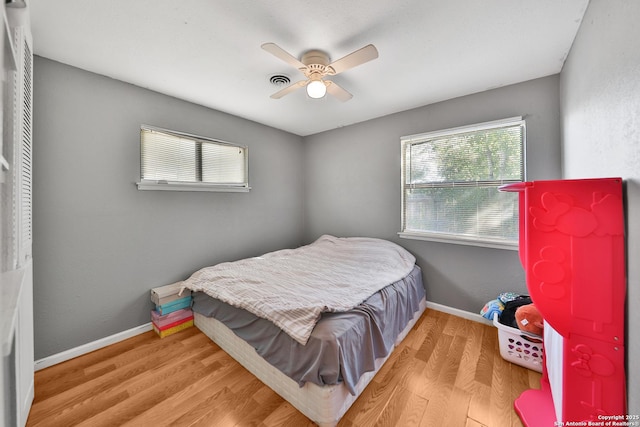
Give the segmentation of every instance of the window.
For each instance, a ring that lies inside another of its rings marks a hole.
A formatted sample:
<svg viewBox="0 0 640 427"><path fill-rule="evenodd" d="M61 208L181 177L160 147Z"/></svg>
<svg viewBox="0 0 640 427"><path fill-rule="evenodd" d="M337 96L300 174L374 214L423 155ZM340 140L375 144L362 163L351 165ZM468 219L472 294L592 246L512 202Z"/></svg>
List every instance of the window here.
<svg viewBox="0 0 640 427"><path fill-rule="evenodd" d="M524 181L525 121L520 117L440 131L402 137L402 226L401 237L513 249L517 249L518 233L518 193L499 192L497 188L502 184Z"/></svg>
<svg viewBox="0 0 640 427"><path fill-rule="evenodd" d="M198 136L146 126L142 126L140 143L141 155L141 180L138 184L139 190L222 191L249 191L248 176L248 147Z"/></svg>

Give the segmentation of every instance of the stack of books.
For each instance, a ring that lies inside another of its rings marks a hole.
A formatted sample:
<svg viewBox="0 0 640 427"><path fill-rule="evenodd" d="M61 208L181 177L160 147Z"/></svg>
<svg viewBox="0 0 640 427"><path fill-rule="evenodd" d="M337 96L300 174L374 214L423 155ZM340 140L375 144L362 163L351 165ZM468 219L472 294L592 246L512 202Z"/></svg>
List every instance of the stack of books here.
<svg viewBox="0 0 640 427"><path fill-rule="evenodd" d="M182 282L177 282L172 284L151 289L151 301L155 304L156 308L151 311L151 318L154 331L162 338L180 331L194 325L194 320L193 313L191 309L192 298L190 290L185 289L180 293Z"/></svg>

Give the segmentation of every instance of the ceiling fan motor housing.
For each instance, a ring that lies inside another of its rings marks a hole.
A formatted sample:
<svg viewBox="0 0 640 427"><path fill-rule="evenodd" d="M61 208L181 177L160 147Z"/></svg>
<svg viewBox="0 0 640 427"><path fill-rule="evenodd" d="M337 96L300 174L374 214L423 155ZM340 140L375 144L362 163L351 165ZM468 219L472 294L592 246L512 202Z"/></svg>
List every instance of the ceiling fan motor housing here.
<svg viewBox="0 0 640 427"><path fill-rule="evenodd" d="M330 64L330 59L328 55L324 52L317 50L310 50L303 54L301 61L304 64L308 66L317 65L326 66Z"/></svg>

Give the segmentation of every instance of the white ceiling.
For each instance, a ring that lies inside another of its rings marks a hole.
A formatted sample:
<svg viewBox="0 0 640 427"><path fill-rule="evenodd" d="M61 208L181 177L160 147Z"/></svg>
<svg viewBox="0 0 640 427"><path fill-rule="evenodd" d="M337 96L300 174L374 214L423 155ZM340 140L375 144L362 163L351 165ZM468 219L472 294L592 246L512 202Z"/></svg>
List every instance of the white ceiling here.
<svg viewBox="0 0 640 427"><path fill-rule="evenodd" d="M93 72L304 136L440 101L553 74L560 72L585 12L589 0L288 0L29 0L35 54ZM264 42L274 42L297 58L308 49L325 50L334 61L370 43L377 47L380 57L336 76L332 79L353 94L353 99L343 103L334 98L312 100L299 90L277 101L269 96L280 89L268 82L273 74L287 74L294 82L303 77L300 72L260 48Z"/></svg>

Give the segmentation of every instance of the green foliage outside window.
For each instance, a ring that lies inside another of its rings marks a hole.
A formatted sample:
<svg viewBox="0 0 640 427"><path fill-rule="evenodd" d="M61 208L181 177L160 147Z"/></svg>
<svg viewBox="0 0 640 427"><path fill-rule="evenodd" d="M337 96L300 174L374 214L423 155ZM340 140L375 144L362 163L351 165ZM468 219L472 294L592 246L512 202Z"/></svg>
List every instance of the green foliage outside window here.
<svg viewBox="0 0 640 427"><path fill-rule="evenodd" d="M480 129L467 129L448 131L403 138L403 231L408 232L444 234L478 239L518 241L518 194L498 192L497 187L508 182L518 182L524 179L523 161L524 139L524 121L518 119L507 122L501 121L494 126L490 124L480 125Z"/></svg>

